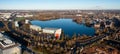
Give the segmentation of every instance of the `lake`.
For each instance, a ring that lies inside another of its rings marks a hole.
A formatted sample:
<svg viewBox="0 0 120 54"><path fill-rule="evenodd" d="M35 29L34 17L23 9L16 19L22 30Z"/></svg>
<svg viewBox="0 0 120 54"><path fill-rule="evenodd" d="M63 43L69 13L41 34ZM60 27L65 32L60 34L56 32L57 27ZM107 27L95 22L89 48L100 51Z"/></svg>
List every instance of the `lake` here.
<svg viewBox="0 0 120 54"><path fill-rule="evenodd" d="M54 28L62 28L62 29L64 32L64 34L69 35L71 38L73 34L79 35L78 34L82 35L86 34L84 35L94 36L95 32L95 29L92 27L88 27L83 24L78 24L75 22L71 20L73 19L57 19L53 20L43 21L38 20L34 20L30 21L32 23L30 24L37 25L43 28L47 27Z"/></svg>

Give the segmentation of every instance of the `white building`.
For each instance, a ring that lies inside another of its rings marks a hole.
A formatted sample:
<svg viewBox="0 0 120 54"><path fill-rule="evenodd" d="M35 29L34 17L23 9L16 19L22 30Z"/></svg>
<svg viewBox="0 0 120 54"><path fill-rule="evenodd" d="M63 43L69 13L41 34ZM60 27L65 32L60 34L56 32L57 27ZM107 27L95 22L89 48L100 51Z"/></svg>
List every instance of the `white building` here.
<svg viewBox="0 0 120 54"><path fill-rule="evenodd" d="M57 31L56 29L55 35L56 39L60 39L61 33L62 33L62 29L58 29Z"/></svg>
<svg viewBox="0 0 120 54"><path fill-rule="evenodd" d="M43 33L54 34L57 40L58 38L59 40L62 30L61 28L45 28L41 31L43 31Z"/></svg>
<svg viewBox="0 0 120 54"><path fill-rule="evenodd" d="M83 16L80 14L76 14L76 16Z"/></svg>
<svg viewBox="0 0 120 54"><path fill-rule="evenodd" d="M14 25L15 23L15 27L19 27L18 21L15 21Z"/></svg>
<svg viewBox="0 0 120 54"><path fill-rule="evenodd" d="M0 33L0 54L21 54L21 50L20 46L19 48L20 44L16 43L11 40L9 40L11 39L6 36Z"/></svg>
<svg viewBox="0 0 120 54"><path fill-rule="evenodd" d="M42 29L43 33L55 34L53 33L57 32L55 31L59 29L56 28L44 28Z"/></svg>
<svg viewBox="0 0 120 54"><path fill-rule="evenodd" d="M30 29L37 31L41 31L41 27L36 25L30 25Z"/></svg>
<svg viewBox="0 0 120 54"><path fill-rule="evenodd" d="M96 28L100 28L100 24L95 24L94 27Z"/></svg>
<svg viewBox="0 0 120 54"><path fill-rule="evenodd" d="M16 17L33 17L33 15L27 14L17 14Z"/></svg>
<svg viewBox="0 0 120 54"><path fill-rule="evenodd" d="M25 20L25 24L28 24L29 22L29 20Z"/></svg>

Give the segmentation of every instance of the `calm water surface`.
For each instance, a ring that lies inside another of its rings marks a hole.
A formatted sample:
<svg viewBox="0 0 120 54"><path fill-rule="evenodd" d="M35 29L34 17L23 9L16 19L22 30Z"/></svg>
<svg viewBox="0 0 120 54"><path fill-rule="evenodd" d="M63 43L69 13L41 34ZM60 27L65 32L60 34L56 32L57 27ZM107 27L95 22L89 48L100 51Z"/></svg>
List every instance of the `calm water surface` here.
<svg viewBox="0 0 120 54"><path fill-rule="evenodd" d="M47 27L54 28L62 28L65 34L70 36L71 38L74 33L82 35L85 34L86 35L93 36L95 33L95 29L91 27L88 27L83 24L77 24L77 23L72 21L72 19L56 19L56 20L42 21L37 20L33 20L32 19L31 24L36 25L37 25L43 28Z"/></svg>

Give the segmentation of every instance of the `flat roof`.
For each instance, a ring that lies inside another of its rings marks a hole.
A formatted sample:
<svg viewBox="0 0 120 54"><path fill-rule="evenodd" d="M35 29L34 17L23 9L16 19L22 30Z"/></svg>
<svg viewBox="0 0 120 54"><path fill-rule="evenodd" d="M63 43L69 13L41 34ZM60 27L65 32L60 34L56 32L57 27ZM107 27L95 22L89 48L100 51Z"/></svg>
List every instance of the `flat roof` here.
<svg viewBox="0 0 120 54"><path fill-rule="evenodd" d="M37 27L42 28L40 26L34 25L29 25L33 27Z"/></svg>
<svg viewBox="0 0 120 54"><path fill-rule="evenodd" d="M49 28L47 27L42 29L51 30L57 30L61 28Z"/></svg>
<svg viewBox="0 0 120 54"><path fill-rule="evenodd" d="M0 33L0 49L4 50L10 48L14 47L19 46L19 44L12 41L11 39L4 35Z"/></svg>

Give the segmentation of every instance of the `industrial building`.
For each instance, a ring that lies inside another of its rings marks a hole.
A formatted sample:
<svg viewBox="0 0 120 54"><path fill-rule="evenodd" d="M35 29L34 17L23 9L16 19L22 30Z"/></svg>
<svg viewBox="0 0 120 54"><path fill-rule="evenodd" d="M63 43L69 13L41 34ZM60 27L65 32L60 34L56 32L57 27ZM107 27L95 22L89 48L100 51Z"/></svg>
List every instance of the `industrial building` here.
<svg viewBox="0 0 120 54"><path fill-rule="evenodd" d="M36 25L30 25L30 29L37 31L41 31L41 27Z"/></svg>
<svg viewBox="0 0 120 54"><path fill-rule="evenodd" d="M0 54L21 54L21 51L20 44L13 42L11 39L4 35L0 33Z"/></svg>
<svg viewBox="0 0 120 54"><path fill-rule="evenodd" d="M42 29L43 33L54 34L56 39L59 39L61 34L62 30L61 28L44 28Z"/></svg>

